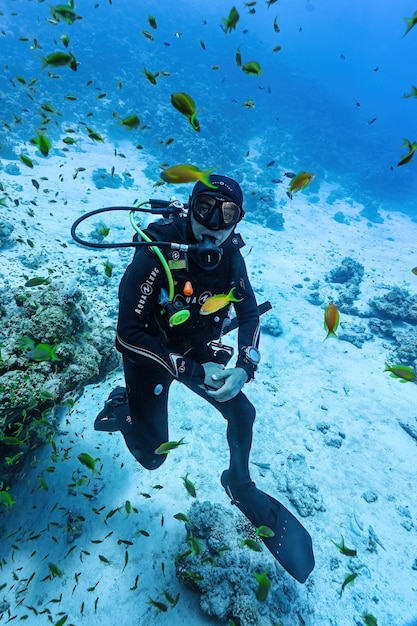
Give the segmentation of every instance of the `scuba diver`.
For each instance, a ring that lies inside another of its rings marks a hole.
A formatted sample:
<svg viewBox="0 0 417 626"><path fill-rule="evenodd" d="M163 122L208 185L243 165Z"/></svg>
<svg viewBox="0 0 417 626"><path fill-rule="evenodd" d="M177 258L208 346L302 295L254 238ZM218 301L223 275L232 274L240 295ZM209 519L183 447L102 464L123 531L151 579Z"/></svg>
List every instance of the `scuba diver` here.
<svg viewBox="0 0 417 626"><path fill-rule="evenodd" d="M235 229L244 216L242 190L237 182L226 176L210 174L210 186L200 181L196 183L189 199L188 210L171 219L161 219L150 224L144 231L145 240L156 244L136 248L135 254L120 283L116 348L122 354L126 388L118 387L113 390L95 421L94 430L112 432L121 431L130 452L145 469L155 470L166 460L167 454L157 454L157 448L168 441L168 392L173 379L179 381L218 410L227 421L227 440L230 452L229 467L221 474L221 483L231 500L256 527L266 526L273 530L272 536L261 538L275 557L294 578L304 583L314 566L311 537L297 519L279 502L256 487L250 476L249 463L255 409L241 389L253 379L260 361L259 344L260 324L258 307L241 252L244 242ZM228 366L234 350L222 343L223 335L231 328L230 310L233 303L238 329L238 354L235 366ZM163 259L157 246L160 241L173 243L169 250L164 249ZM171 277L171 295L167 281Z"/></svg>

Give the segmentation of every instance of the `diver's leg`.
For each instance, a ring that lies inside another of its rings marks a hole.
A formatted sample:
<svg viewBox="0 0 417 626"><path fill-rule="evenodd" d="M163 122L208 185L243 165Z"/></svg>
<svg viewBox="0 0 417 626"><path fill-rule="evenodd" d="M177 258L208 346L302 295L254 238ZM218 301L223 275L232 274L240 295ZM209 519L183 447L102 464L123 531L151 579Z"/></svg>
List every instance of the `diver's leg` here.
<svg viewBox="0 0 417 626"><path fill-rule="evenodd" d="M299 582L304 583L314 567L314 557L311 537L307 531L293 514L275 498L257 488L251 479L248 466L249 456L252 440L252 430L255 417L255 410L253 406L242 392L228 402L220 403L207 396L202 388L190 386L190 388L217 408L227 420L227 435L230 451L230 467L222 473L221 482L231 500L255 527L267 526L272 532L268 536L260 535L262 540L273 555L290 574Z"/></svg>
<svg viewBox="0 0 417 626"><path fill-rule="evenodd" d="M161 367L145 358L142 366L135 364L125 356L123 360L129 407L129 412L125 417L124 422L120 424L120 429L124 437L129 450L142 466L150 470L158 468L166 459L166 455L158 455L154 452L160 444L168 441L168 391L173 378Z"/></svg>
<svg viewBox="0 0 417 626"><path fill-rule="evenodd" d="M245 483L251 481L249 470L249 457L252 441L253 424L255 419L255 408L245 395L241 392L234 398L226 402L221 403L209 397L202 388L196 385L185 383L189 388L208 402L218 410L227 421L227 437L230 453L229 473L234 482L239 483Z"/></svg>

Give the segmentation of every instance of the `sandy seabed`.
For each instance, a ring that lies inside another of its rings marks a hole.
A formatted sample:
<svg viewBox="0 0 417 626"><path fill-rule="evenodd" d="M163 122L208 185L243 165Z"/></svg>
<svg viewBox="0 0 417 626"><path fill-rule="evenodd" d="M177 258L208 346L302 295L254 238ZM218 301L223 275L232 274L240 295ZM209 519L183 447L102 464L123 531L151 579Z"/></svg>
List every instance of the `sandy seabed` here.
<svg viewBox="0 0 417 626"><path fill-rule="evenodd" d="M298 481L315 485L323 508L302 519L313 538L317 566L304 586L298 585L294 613L282 617L282 625L341 626L361 624L364 613L373 613L379 626L402 626L417 614L417 505L415 492L416 442L398 422L416 423L417 389L413 383L402 384L383 371L391 345L377 337L358 348L346 341L324 340L323 309L308 302L309 285L350 257L365 266L357 308L366 311L368 300L397 285L417 294L417 279L410 271L416 264L417 225L404 215L380 210L383 224L370 223L358 213L363 208L350 199L326 205L327 184L321 186L319 204L308 204L308 193L296 195L284 212L285 230L276 232L246 221L238 228L247 244L243 251L258 301L271 300L272 314L279 319L283 332L278 338L264 332L261 338L262 362L255 380L244 389L258 410L250 465L256 484L294 510L284 489L287 466L300 458L306 460ZM87 387L71 410L63 410L57 441L59 460L50 471L51 447L42 448L12 492L17 504L1 517L0 622L43 623L52 623L44 609L48 607L54 623L67 614L68 623L110 626L120 623L200 626L218 623L199 609L199 596L178 583L173 562L186 531L172 515L188 509L192 501L181 481L187 473L196 486L198 499L229 505L218 478L229 462L223 417L179 384L172 384L170 399L170 440L186 439L187 444L170 453L163 467L152 473L141 468L129 454L120 435L94 432L93 421L112 388L124 381L120 370L104 381ZM66 157L65 166L57 170L49 160L37 159L33 171L20 164L20 176L0 175L9 196L35 199L36 206L22 201L17 208L1 208L0 218L14 224L14 236L35 241L33 249L22 243L1 251L0 279L4 286L24 285L25 276L44 275L47 267L55 270L54 280L76 281L97 309L98 324L116 324L118 283L132 251L99 252L78 247L70 238L70 225L84 211L108 205L131 205L135 198L168 197L167 189L155 190L143 174L145 162L132 171L135 182L131 189L96 189L91 177L96 167L111 168L110 148L92 146L89 152ZM68 487L80 466L77 456L83 451L100 460L101 470L84 489L95 497L83 497L81 488L71 495ZM164 600L163 589L180 601L166 612L158 612L148 599ZM76 528L62 527L68 509L84 519L79 537ZM350 561L333 545L342 539L358 553ZM131 232L126 213L125 226L119 225L121 239L130 240ZM106 277L102 267L107 258L115 265L112 278ZM339 595L345 576L353 570L359 574ZM127 159L116 163L130 165L138 157L122 146ZM64 575L50 577L49 562L57 564ZM348 223L334 221L335 212L342 211ZM39 475L47 479L48 489L39 489ZM28 269L27 258L37 258L35 269ZM133 541L127 562L125 541ZM41 183L38 191L31 182L32 177ZM126 511L127 499L137 511ZM86 168L73 179L76 167ZM27 216L26 208L33 208L34 217Z"/></svg>

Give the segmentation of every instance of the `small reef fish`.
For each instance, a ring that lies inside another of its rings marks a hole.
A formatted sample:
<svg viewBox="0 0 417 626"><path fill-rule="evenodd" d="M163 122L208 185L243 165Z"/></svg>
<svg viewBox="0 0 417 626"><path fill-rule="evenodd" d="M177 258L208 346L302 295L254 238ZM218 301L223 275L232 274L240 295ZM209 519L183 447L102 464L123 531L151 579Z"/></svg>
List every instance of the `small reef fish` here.
<svg viewBox="0 0 417 626"><path fill-rule="evenodd" d="M267 538L271 538L275 536L275 532L269 527L265 525L262 525L256 528L256 535L259 537Z"/></svg>
<svg viewBox="0 0 417 626"><path fill-rule="evenodd" d="M164 454L168 454L170 451L175 449L182 445L186 445L186 442L184 442L184 438L182 438L178 441L170 441L162 443L156 450L155 448L155 454L161 455Z"/></svg>
<svg viewBox="0 0 417 626"><path fill-rule="evenodd" d="M33 287L41 285L48 284L51 282L49 278L37 276L26 281L24 286L27 287Z"/></svg>
<svg viewBox="0 0 417 626"><path fill-rule="evenodd" d="M151 28L156 29L157 29L157 23L155 17L149 14L147 20Z"/></svg>
<svg viewBox="0 0 417 626"><path fill-rule="evenodd" d="M33 168L34 166L33 162L32 161L27 155L21 154L20 153L19 158L22 162L24 164L28 167Z"/></svg>
<svg viewBox="0 0 417 626"><path fill-rule="evenodd" d="M124 118L120 118L120 122L119 124L124 126L130 130L137 128L139 127L140 121L137 115L133 114Z"/></svg>
<svg viewBox="0 0 417 626"><path fill-rule="evenodd" d="M173 106L189 120L190 124L195 131L200 132L200 125L196 117L196 106L194 101L190 95L184 92L176 92L171 95L170 99Z"/></svg>
<svg viewBox="0 0 417 626"><path fill-rule="evenodd" d="M96 470L96 461L99 459L94 459L87 453L80 453L77 457L81 464L83 465L89 469L93 472L97 471Z"/></svg>
<svg viewBox="0 0 417 626"><path fill-rule="evenodd" d="M247 547L254 551L258 552L262 552L262 547L258 541L248 538L242 540L242 545Z"/></svg>
<svg viewBox="0 0 417 626"><path fill-rule="evenodd" d="M388 371L392 374L389 375L394 378L399 378L401 383L410 382L417 382L417 377L415 372L413 368L411 367L399 364L389 365L387 362L385 367L384 372Z"/></svg>
<svg viewBox="0 0 417 626"><path fill-rule="evenodd" d="M352 584L357 576L358 576L358 573L357 572L353 572L355 573L347 574L346 576L343 583L339 594L341 598L343 592L345 588L348 584Z"/></svg>
<svg viewBox="0 0 417 626"><path fill-rule="evenodd" d="M82 17L76 14L72 7L71 7L69 3L67 5L63 4L60 4L54 7L51 7L51 12L53 19L58 21L62 20L66 22L67 24L71 25L77 20L82 19Z"/></svg>
<svg viewBox="0 0 417 626"><path fill-rule="evenodd" d="M402 98L406 98L417 97L417 87L416 87L413 85L412 84L411 92L408 93L403 95Z"/></svg>
<svg viewBox="0 0 417 626"><path fill-rule="evenodd" d="M142 30L142 34L150 41L154 41L154 38L152 34L148 31Z"/></svg>
<svg viewBox="0 0 417 626"><path fill-rule="evenodd" d="M244 73L252 75L260 75L262 71L260 64L256 61L250 61L252 62L248 62L241 66Z"/></svg>
<svg viewBox="0 0 417 626"><path fill-rule="evenodd" d="M11 497L7 490L4 490L0 491L0 505L4 506L6 510L8 510L15 504L15 500Z"/></svg>
<svg viewBox="0 0 417 626"><path fill-rule="evenodd" d="M404 19L406 23L406 30L402 37L405 37L408 33L417 23L417 12L416 10L411 18L404 18Z"/></svg>
<svg viewBox="0 0 417 626"><path fill-rule="evenodd" d="M71 52L67 53L58 51L50 54L46 57L41 57L43 64L43 68L50 66L56 68L56 67L67 66L74 71L77 71L77 62L74 56Z"/></svg>
<svg viewBox="0 0 417 626"><path fill-rule="evenodd" d="M174 514L174 518L180 521L182 521L186 523L191 523L189 519L185 514L180 512L181 513Z"/></svg>
<svg viewBox="0 0 417 626"><path fill-rule="evenodd" d="M164 603L159 601L153 600L150 596L149 599L148 604L149 604L155 607L158 611L159 612L167 612L168 608L168 606Z"/></svg>
<svg viewBox="0 0 417 626"><path fill-rule="evenodd" d="M196 490L194 485L188 478L188 474L186 474L186 476L182 478L185 487L190 496L191 496L196 499Z"/></svg>
<svg viewBox="0 0 417 626"><path fill-rule="evenodd" d="M336 306L331 302L326 308L324 314L324 327L328 332L325 338L326 340L330 335L337 338L336 331L338 327L340 318L339 312Z"/></svg>
<svg viewBox="0 0 417 626"><path fill-rule="evenodd" d="M63 574L63 573L57 565L51 562L49 564L48 562L48 567L52 576L53 577L57 577L62 578Z"/></svg>
<svg viewBox="0 0 417 626"><path fill-rule="evenodd" d="M159 75L159 72L153 73L144 68L143 71L143 73L148 80L151 84L156 85L157 83L157 81L156 80Z"/></svg>
<svg viewBox="0 0 417 626"><path fill-rule="evenodd" d="M216 187L210 182L209 177L211 173L215 171L215 168L201 171L197 166L189 164L180 164L168 168L161 172L160 176L165 182L174 184L183 183L194 182L198 180L202 182L207 186L216 190Z"/></svg>
<svg viewBox="0 0 417 626"><path fill-rule="evenodd" d="M372 614L366 613L362 616L365 626L378 626L377 621L377 619Z"/></svg>
<svg viewBox="0 0 417 626"><path fill-rule="evenodd" d="M248 109L255 107L255 103L253 99L250 99L243 102L242 106L243 106Z"/></svg>
<svg viewBox="0 0 417 626"><path fill-rule="evenodd" d="M417 266L413 268L411 269L413 270L411 270L414 275L417 275Z"/></svg>
<svg viewBox="0 0 417 626"><path fill-rule="evenodd" d="M258 586L256 592L256 596L257 600L264 603L268 595L270 589L271 583L270 579L268 577L269 570L266 570L261 574L254 572L254 576L258 582Z"/></svg>
<svg viewBox="0 0 417 626"><path fill-rule="evenodd" d="M242 298L236 298L233 293L235 289L233 286L228 294L220 294L212 296L205 301L201 307L199 311L201 315L209 315L215 313L223 308L232 302L238 302L242 301Z"/></svg>
<svg viewBox="0 0 417 626"><path fill-rule="evenodd" d="M415 152L417 148L417 142L411 142L407 139L405 138L403 142L403 144L408 150L408 151L400 160L397 164L397 166L400 166L409 163L413 157Z"/></svg>
<svg viewBox="0 0 417 626"><path fill-rule="evenodd" d="M353 557L357 555L357 553L356 549L351 549L346 547L343 536L342 535L342 540L340 544L337 544L337 543L333 541L334 545L338 548L340 552L346 556Z"/></svg>
<svg viewBox="0 0 417 626"><path fill-rule="evenodd" d="M34 138L30 140L32 144L36 145L39 150L43 156L48 156L50 148L51 148L51 143L48 137L47 137L43 134L39 134Z"/></svg>
<svg viewBox="0 0 417 626"><path fill-rule="evenodd" d="M226 34L227 33L228 33L235 29L240 17L236 7L232 7L227 18L222 18L222 21L224 25L222 28Z"/></svg>
<svg viewBox="0 0 417 626"><path fill-rule="evenodd" d="M242 67L242 61L240 49L240 46L239 46L236 52L235 56L235 60L236 64L238 67Z"/></svg>
<svg viewBox="0 0 417 626"><path fill-rule="evenodd" d="M26 356L31 360L36 362L47 361L58 361L62 360L56 355L56 350L57 346L53 346L53 347L48 344L40 343L32 347L26 352Z"/></svg>
<svg viewBox="0 0 417 626"><path fill-rule="evenodd" d="M289 186L287 193L288 197L292 200L293 194L306 188L311 181L314 177L314 175L310 173L303 171L293 177Z"/></svg>
<svg viewBox="0 0 417 626"><path fill-rule="evenodd" d="M86 127L88 133L88 137L94 141L104 142L104 138L97 132L93 129L89 127Z"/></svg>

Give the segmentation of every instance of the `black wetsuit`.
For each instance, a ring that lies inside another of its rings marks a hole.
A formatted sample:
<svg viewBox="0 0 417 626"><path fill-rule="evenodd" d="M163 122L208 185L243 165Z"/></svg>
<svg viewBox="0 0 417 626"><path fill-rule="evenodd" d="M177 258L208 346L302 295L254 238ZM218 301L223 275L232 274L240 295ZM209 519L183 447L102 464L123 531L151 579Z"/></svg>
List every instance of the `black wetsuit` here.
<svg viewBox="0 0 417 626"><path fill-rule="evenodd" d="M119 294L120 299L116 346L122 354L130 412L117 420L131 454L146 468L155 469L165 461L167 455L156 455L155 450L160 444L169 440L167 407L169 386L175 378L218 409L227 421L227 438L230 450L230 470L234 479L239 482L247 481L249 477L248 463L255 410L242 391L233 399L221 403L208 396L202 387L204 380L204 369L201 364L211 361L221 362L224 355L220 350L216 357L208 342L218 339L227 320L230 306L208 315L200 314L201 306L210 296L229 293L234 285L234 293L241 301L233 303L239 322L238 341L239 353L236 364L247 372L249 381L253 377L256 367L246 360L240 351L243 346L257 346L259 341L259 316L255 296L249 282L245 265L240 249L244 244L239 234L232 233L222 245L222 259L216 270L204 270L195 262L190 254L163 249L172 273L175 287L174 307L178 310L188 308L190 315L186 323L170 327L167 313L163 311L160 301L161 290L169 291L166 273L158 257L147 247L138 248L120 283ZM181 243L195 243L188 218L178 217L171 221L161 220L149 226L146 232L155 241L169 241Z"/></svg>

